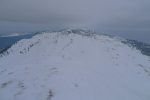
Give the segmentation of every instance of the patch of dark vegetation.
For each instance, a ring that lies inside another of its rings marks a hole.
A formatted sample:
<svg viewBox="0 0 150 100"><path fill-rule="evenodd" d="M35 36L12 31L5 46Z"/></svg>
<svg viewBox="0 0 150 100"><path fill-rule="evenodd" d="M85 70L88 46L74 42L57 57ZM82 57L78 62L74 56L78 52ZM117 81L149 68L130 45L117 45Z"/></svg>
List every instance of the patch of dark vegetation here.
<svg viewBox="0 0 150 100"><path fill-rule="evenodd" d="M0 54L3 53L8 50L11 46L7 46L9 47L3 48L0 50Z"/></svg>
<svg viewBox="0 0 150 100"><path fill-rule="evenodd" d="M26 48L25 48L19 52L21 53L19 54L23 54L29 52L32 47L39 43L39 41L36 42L31 44Z"/></svg>
<svg viewBox="0 0 150 100"><path fill-rule="evenodd" d="M0 50L0 57L2 57L6 55L9 55L8 49L12 47L10 46L7 47Z"/></svg>

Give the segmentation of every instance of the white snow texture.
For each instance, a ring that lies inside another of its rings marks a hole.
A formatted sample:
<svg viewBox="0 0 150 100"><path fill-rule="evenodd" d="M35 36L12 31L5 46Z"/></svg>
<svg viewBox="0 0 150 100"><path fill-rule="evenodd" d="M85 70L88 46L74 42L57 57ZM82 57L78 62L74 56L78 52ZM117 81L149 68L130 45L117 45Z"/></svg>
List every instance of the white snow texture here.
<svg viewBox="0 0 150 100"><path fill-rule="evenodd" d="M10 54L3 55L0 59L0 100L150 100L150 57L143 55L139 51L134 48L132 48L125 44L123 44L119 38L113 38L108 36L92 34L80 34L60 32L44 32L35 36L30 39L24 39L20 41L15 44L7 51Z"/></svg>

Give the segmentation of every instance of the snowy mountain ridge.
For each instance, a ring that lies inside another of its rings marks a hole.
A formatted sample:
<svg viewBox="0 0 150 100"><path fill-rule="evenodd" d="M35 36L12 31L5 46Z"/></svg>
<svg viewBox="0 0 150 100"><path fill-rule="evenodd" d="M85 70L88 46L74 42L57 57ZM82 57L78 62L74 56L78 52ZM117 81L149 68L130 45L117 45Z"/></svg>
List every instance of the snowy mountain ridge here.
<svg viewBox="0 0 150 100"><path fill-rule="evenodd" d="M139 51L134 48L132 48L125 44L123 44L119 38L111 38L107 36L94 34L93 32L77 30L72 31L68 30L69 31L54 32L50 33L44 32L35 36L30 39L24 39L18 42L5 52L1 58L0 56L0 100L149 100L150 98L150 58L144 55Z"/></svg>

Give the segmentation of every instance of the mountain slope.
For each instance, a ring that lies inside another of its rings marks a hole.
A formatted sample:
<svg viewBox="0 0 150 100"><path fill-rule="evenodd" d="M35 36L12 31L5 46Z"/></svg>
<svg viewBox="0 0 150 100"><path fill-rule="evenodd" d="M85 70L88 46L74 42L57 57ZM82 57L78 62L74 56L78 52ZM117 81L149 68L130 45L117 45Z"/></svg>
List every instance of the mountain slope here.
<svg viewBox="0 0 150 100"><path fill-rule="evenodd" d="M92 34L88 34L88 32L81 31L77 31L73 33L70 31L66 31L62 32L48 33L39 34L30 39L25 39L20 41L11 47L0 59L0 100L150 100L150 58L141 54L139 51L126 45L122 43L120 39L115 38L111 38L107 36Z"/></svg>
<svg viewBox="0 0 150 100"><path fill-rule="evenodd" d="M32 34L27 33L29 34L18 33L18 35L12 33L12 35L7 35L9 36L5 35L7 36L0 36L0 48L6 48L10 46L16 42L22 39L27 38L25 39L30 38L36 34L37 33L30 33ZM19 35L20 34L22 35Z"/></svg>

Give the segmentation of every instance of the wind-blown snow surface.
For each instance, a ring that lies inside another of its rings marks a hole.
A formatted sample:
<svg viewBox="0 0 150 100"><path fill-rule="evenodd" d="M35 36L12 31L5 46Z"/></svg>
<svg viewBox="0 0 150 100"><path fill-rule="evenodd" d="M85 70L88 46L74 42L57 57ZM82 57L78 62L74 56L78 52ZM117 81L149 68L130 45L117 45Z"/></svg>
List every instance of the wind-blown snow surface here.
<svg viewBox="0 0 150 100"><path fill-rule="evenodd" d="M94 35L88 35L69 33L56 32L54 33L47 33L39 34L30 39L25 39L20 41L11 47L8 51L9 55L5 55L0 58L0 100L150 100L150 58L141 54L139 51L126 45L122 43L120 39L115 38L111 38L107 36L92 34Z"/></svg>

